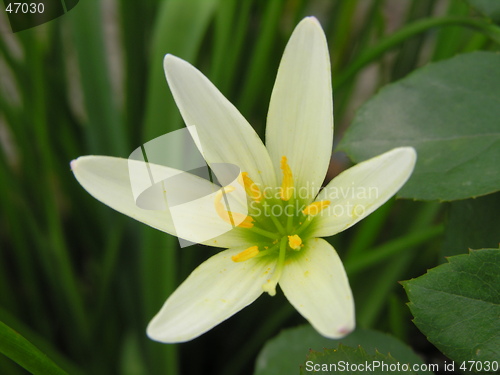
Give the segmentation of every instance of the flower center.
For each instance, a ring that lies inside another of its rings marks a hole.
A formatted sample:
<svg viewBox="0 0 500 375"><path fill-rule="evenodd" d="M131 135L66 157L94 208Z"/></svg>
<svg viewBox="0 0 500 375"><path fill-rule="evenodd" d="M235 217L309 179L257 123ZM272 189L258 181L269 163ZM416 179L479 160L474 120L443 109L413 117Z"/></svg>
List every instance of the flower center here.
<svg viewBox="0 0 500 375"><path fill-rule="evenodd" d="M316 215L330 205L330 201L317 201L305 206L300 207L292 172L287 160L286 156L282 156L280 165L283 175L281 186L277 188L260 188L251 178L247 172L242 172L238 180L245 190L247 197L249 210L247 215L226 210L224 203L224 194L228 194L236 189L231 186L226 186L217 193L215 199L215 208L218 215L226 222L237 227L244 228L253 244L254 245L232 257L233 262L241 262L258 257L277 257L277 263L270 277L262 288L272 296L276 294L276 286L281 276L287 257L291 257L304 247L304 243L309 237L310 225Z"/></svg>

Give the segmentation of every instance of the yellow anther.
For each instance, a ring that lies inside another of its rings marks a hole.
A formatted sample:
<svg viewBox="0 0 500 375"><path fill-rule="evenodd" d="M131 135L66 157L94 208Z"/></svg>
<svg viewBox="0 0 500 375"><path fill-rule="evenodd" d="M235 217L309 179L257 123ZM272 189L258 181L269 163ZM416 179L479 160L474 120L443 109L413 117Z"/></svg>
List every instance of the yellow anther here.
<svg viewBox="0 0 500 375"><path fill-rule="evenodd" d="M241 262L245 261L254 257L259 253L258 246L253 246L235 255L230 258L235 262Z"/></svg>
<svg viewBox="0 0 500 375"><path fill-rule="evenodd" d="M238 183L242 186L244 187L245 185L244 186L244 182L243 178L242 173L240 173L237 178Z"/></svg>
<svg viewBox="0 0 500 375"><path fill-rule="evenodd" d="M291 235L293 236L288 236L288 243L290 248L294 250L298 250L301 248L302 244L302 239L297 235Z"/></svg>
<svg viewBox="0 0 500 375"><path fill-rule="evenodd" d="M275 296L276 294L276 290L277 280L272 279L268 279L262 286L263 291L268 293L271 296Z"/></svg>
<svg viewBox="0 0 500 375"><path fill-rule="evenodd" d="M244 171L241 175L243 181L243 185L248 196L252 198L254 201L259 202L262 200L262 194L259 188L248 175L248 173Z"/></svg>
<svg viewBox="0 0 500 375"><path fill-rule="evenodd" d="M292 197L294 188L293 177L291 169L287 162L286 156L282 156L281 163L280 167L283 173L283 177L281 189L280 194L282 200L287 201Z"/></svg>
<svg viewBox="0 0 500 375"><path fill-rule="evenodd" d="M222 201L223 195L231 192L235 190L235 188L231 186L228 186L223 188L217 192L214 199L214 203L215 209L220 218L231 225L240 227L245 228L253 228L253 218L249 216L239 213L226 210L224 203Z"/></svg>
<svg viewBox="0 0 500 375"><path fill-rule="evenodd" d="M237 222L240 222L237 225L238 227L245 228L251 228L254 226L253 223L254 219L252 217L248 216L245 217L241 222L238 221L240 217L246 216L239 213L228 212L233 216L233 219L235 219L235 215L238 217L236 218Z"/></svg>
<svg viewBox="0 0 500 375"><path fill-rule="evenodd" d="M306 207L302 212L305 215L315 216L316 215L325 208L329 206L331 202L328 200L322 200L324 201L320 201L314 202Z"/></svg>

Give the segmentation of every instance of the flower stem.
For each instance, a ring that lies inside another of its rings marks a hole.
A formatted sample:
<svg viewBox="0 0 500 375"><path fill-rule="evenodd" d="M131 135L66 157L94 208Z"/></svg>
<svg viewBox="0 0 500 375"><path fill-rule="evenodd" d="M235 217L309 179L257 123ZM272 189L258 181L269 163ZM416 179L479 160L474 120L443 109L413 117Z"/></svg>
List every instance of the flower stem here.
<svg viewBox="0 0 500 375"><path fill-rule="evenodd" d="M253 258L256 258L268 255L275 251L280 245L280 243L276 243L276 244L269 248L261 251Z"/></svg>
<svg viewBox="0 0 500 375"><path fill-rule="evenodd" d="M294 215L293 214L291 215L288 214L286 209L291 206L292 212L294 208L295 198L296 197L292 196L287 206L286 205L285 213L287 216L287 220L286 229L288 233L290 233L292 229Z"/></svg>
<svg viewBox="0 0 500 375"><path fill-rule="evenodd" d="M279 235L276 234L254 226L251 228L249 228L247 229L256 233L269 238L275 240L279 239Z"/></svg>
<svg viewBox="0 0 500 375"><path fill-rule="evenodd" d="M357 257L356 260L345 262L345 268L350 277L355 274L360 272L373 265L392 257L398 253L407 249L424 243L442 234L444 227L441 225L436 225L394 240L389 242L374 249L367 253L364 253L362 257Z"/></svg>
<svg viewBox="0 0 500 375"><path fill-rule="evenodd" d="M302 232L309 226L312 221L313 217L309 215L305 218L305 219L303 224L295 231L295 234L299 235Z"/></svg>
<svg viewBox="0 0 500 375"><path fill-rule="evenodd" d="M263 286L264 291L266 291L270 296L274 296L276 293L276 286L281 276L284 266L286 253L287 241L287 236L283 236L280 241L280 247L278 260L275 268L271 278Z"/></svg>
<svg viewBox="0 0 500 375"><path fill-rule="evenodd" d="M377 45L363 53L346 68L338 77L334 82L334 89L340 88L344 84L363 68L378 58L386 52L414 36L435 27L454 25L466 26L475 29L489 37L496 42L500 44L500 28L493 24L488 23L482 20L474 19L467 17L447 16L449 17L431 18L424 19L412 23L402 28L385 38Z"/></svg>
<svg viewBox="0 0 500 375"><path fill-rule="evenodd" d="M286 232L284 227L283 226L275 216L269 210L269 205L265 204L263 206L266 214L269 218L270 217L277 229L281 235L285 235Z"/></svg>

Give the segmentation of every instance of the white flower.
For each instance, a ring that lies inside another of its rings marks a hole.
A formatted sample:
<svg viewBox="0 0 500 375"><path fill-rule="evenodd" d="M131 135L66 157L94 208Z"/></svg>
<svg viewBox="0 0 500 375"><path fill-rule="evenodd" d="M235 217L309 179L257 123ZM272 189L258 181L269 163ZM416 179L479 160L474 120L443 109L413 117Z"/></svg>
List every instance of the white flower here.
<svg viewBox="0 0 500 375"><path fill-rule="evenodd" d="M200 265L168 299L148 326L147 333L154 340L169 343L188 341L206 332L254 301L265 291L274 296L278 283L292 305L324 336L337 339L351 332L355 326L354 305L351 290L341 261L334 248L326 241L317 237L334 235L350 227L379 207L398 191L410 176L416 160L415 150L408 147L397 148L352 167L335 178L320 191L330 160L333 137L333 106L329 56L325 36L317 20L311 17L305 19L296 27L284 52L272 94L267 121L266 147L250 125L237 110L202 73L185 61L170 55L165 56L164 65L168 83L186 124L196 126L200 151L209 165L216 163L233 163L241 169L240 182L246 191L249 205L248 216L233 210L232 215L240 217L238 226L226 233L203 243L225 249ZM93 196L114 209L167 233L176 233L168 210L143 210L136 206L131 190L127 159L99 156L85 156L72 162L72 169L78 181ZM219 217L214 221L202 206L186 209L185 215L199 232L208 231L219 225L226 225L230 215L221 201L221 193L216 196L213 203ZM194 176L186 180L187 188L196 188L209 182ZM223 187L226 196L231 196L234 186Z"/></svg>

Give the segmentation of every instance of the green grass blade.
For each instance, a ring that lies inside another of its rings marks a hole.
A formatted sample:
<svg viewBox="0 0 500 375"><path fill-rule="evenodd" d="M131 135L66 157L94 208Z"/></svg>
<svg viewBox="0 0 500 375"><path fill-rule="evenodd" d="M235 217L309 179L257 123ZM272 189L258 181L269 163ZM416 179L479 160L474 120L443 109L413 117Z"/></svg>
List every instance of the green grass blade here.
<svg viewBox="0 0 500 375"><path fill-rule="evenodd" d="M346 261L351 260L359 256L363 257L362 252L372 246L378 236L382 231L383 226L389 215L394 204L394 199L392 199L379 208L360 223L355 236L350 244L347 254Z"/></svg>
<svg viewBox="0 0 500 375"><path fill-rule="evenodd" d="M442 234L444 230L443 225L437 225L419 231L415 231L401 238L394 239L367 252L351 261L346 261L345 266L346 270L349 275L357 274L370 267L389 259L406 250L413 247L418 246Z"/></svg>
<svg viewBox="0 0 500 375"><path fill-rule="evenodd" d="M215 16L214 37L214 44L212 53L211 72L210 77L213 83L223 92L222 86L222 82L226 74L226 61L230 50L229 46L231 45L233 24L235 20L235 17L237 2L233 0L228 0L225 5L218 8Z"/></svg>
<svg viewBox="0 0 500 375"><path fill-rule="evenodd" d="M334 79L334 89L342 86L363 68L380 57L385 53L412 37L433 28L453 25L456 26L465 26L473 29L486 35L496 42L500 42L500 28L494 25L486 23L485 21L473 19L466 17L457 17L450 16L446 17L422 19L414 22L405 26L382 40L375 46L358 56L353 62Z"/></svg>
<svg viewBox="0 0 500 375"><path fill-rule="evenodd" d="M15 362L0 353L0 368L2 369L3 373L11 375L26 375L26 370L25 370Z"/></svg>
<svg viewBox="0 0 500 375"><path fill-rule="evenodd" d="M329 44L334 50L337 58L332 61L332 74L334 77L341 65L343 65L348 55L347 51L353 38L354 22L353 16L355 15L356 9L358 6L358 1L355 0L349 1L338 2L334 14L332 14L331 30L329 40Z"/></svg>
<svg viewBox="0 0 500 375"><path fill-rule="evenodd" d="M174 291L177 286L177 266L179 262L177 255L178 240L174 237L151 228L144 228L141 256L141 278L143 289L142 294L143 308L142 308L146 324L158 312L169 295ZM159 373L166 373L174 375L179 373L177 351L177 345L167 345L155 342L148 339L146 347L149 354L149 362L152 369L158 370Z"/></svg>
<svg viewBox="0 0 500 375"><path fill-rule="evenodd" d="M449 58L457 53L463 45L465 35L470 34L470 30L465 29L458 25L456 26L452 26L440 29L436 34L436 40L433 53L432 60L437 61ZM469 5L464 1L451 1L448 5L447 15L452 16L467 16L469 13Z"/></svg>
<svg viewBox="0 0 500 375"><path fill-rule="evenodd" d="M221 375L230 375L243 373L245 365L247 366L252 357L256 355L270 336L278 331L280 326L283 326L284 322L296 313L294 309L287 301L283 301L284 303L280 308L276 309L269 313L259 326L254 329L251 336L246 341L245 339L244 344L235 355L230 357L225 365Z"/></svg>
<svg viewBox="0 0 500 375"><path fill-rule="evenodd" d="M152 27L149 21L153 18L153 11L156 10L151 3L152 1L141 1L119 0L118 4L120 15L120 31L122 38L124 74L124 121L129 134L132 147L136 146L141 137L142 131L142 120L144 115L146 99L144 95L146 91L148 68L148 50L149 44L144 42L149 39Z"/></svg>
<svg viewBox="0 0 500 375"><path fill-rule="evenodd" d="M0 253L0 306L7 308L11 311L23 315L25 319L30 321L37 325L40 330L45 333L51 333L50 323L44 316L48 312L43 295L43 290L38 280L40 273L33 258L32 249L27 236L28 231L24 230L22 218L14 206L4 202L3 206L9 218L7 222L7 228L12 236L12 247L3 249ZM18 291L21 287L30 307L26 310L26 304L19 298ZM17 281L12 281L17 278Z"/></svg>
<svg viewBox="0 0 500 375"><path fill-rule="evenodd" d="M368 289L366 285L366 281L358 278L364 286L364 290L365 298L359 303L357 308L358 314L357 319L359 326L366 327L371 327L375 323L377 318L384 307L388 302L387 298L397 286L397 281L412 275L411 266L416 259L418 250L423 248L423 243L429 243L429 239L439 235L443 229L441 225L431 226L439 212L440 206L432 202L421 204L417 213L413 215L413 220L409 226L407 222L400 224L410 234L405 238L397 239L390 243L383 245L379 249L387 255L396 248L405 251L400 251L396 256L392 256L387 257L388 261L384 264L378 267L373 273L375 276ZM372 253L377 257L376 250ZM346 265L347 270L352 266ZM348 271L352 272L352 268Z"/></svg>
<svg viewBox="0 0 500 375"><path fill-rule="evenodd" d="M426 34L418 34L404 42L398 52L394 63L392 67L391 78L392 81L400 79L416 68L419 63L421 53L427 39ZM423 0L416 2L412 2L405 23L408 24L417 20L420 19L432 17L432 13L435 5L435 0Z"/></svg>
<svg viewBox="0 0 500 375"><path fill-rule="evenodd" d="M19 216L19 225L24 229L26 222L33 221L38 233L34 240L41 244L38 252L30 250L32 259L36 255L43 258L44 271L51 282L51 294L56 296L58 313L65 317L64 321L83 338L88 334L87 324L83 301L70 257L68 245L65 238L61 214L58 208L56 181L60 166L60 159L54 146L51 131L50 109L48 103L50 96L50 85L44 62L48 51L45 44L39 41L32 30L25 30L20 36L26 56L24 61L29 62L31 68L27 70L28 74L24 78L24 82L22 94L24 106L29 109L23 116L20 124L16 124L21 130L16 139L20 141L25 152L22 167L20 190L15 192L20 198L18 204L29 206L28 215ZM32 134L36 141L36 147L29 143L31 138L24 134ZM66 160L62 164L67 168Z"/></svg>
<svg viewBox="0 0 500 375"><path fill-rule="evenodd" d="M269 72L268 66L271 60L271 56L274 52L273 48L277 33L278 26L283 5L283 0L274 0L266 3L266 8L264 12L259 30L260 32L251 55L249 63L249 70L244 81L243 90L238 101L238 107L241 113L248 118L248 114L253 110L261 94L264 84L269 78L266 72Z"/></svg>
<svg viewBox="0 0 500 375"><path fill-rule="evenodd" d="M252 3L251 0L238 1L231 0L224 3L224 6L220 6L217 13L215 26L213 54L210 79L226 97L231 96L230 89L234 90L237 83L235 75L239 67L238 63L241 63L242 52L244 49L245 36L247 32L250 19L249 15Z"/></svg>
<svg viewBox="0 0 500 375"><path fill-rule="evenodd" d="M1 321L15 331L21 333L21 335L54 361L65 371L72 375L83 375L83 370L79 367L58 349L53 342L52 342L45 336L40 335L40 333L33 330L29 327L16 316L4 309L0 307L0 321Z"/></svg>
<svg viewBox="0 0 500 375"><path fill-rule="evenodd" d="M67 375L67 373L63 370L48 357L30 342L18 333L0 321L0 352L20 365L35 375Z"/></svg>
<svg viewBox="0 0 500 375"><path fill-rule="evenodd" d="M126 134L112 89L103 37L104 33L102 25L100 21L102 16L101 5L98 0L87 0L79 3L77 8L66 16L70 21L71 30L77 55L85 106L88 118L85 134L87 135L88 149L92 154L111 154L115 156L127 156L127 150Z"/></svg>
<svg viewBox="0 0 500 375"><path fill-rule="evenodd" d="M171 131L180 128L181 124L179 112L173 100L166 81L163 68L163 58L168 53L175 55L193 63L197 56L208 25L214 14L217 0L171 0L164 2L159 11L154 30L151 55L146 108L143 133L143 140L147 141Z"/></svg>

